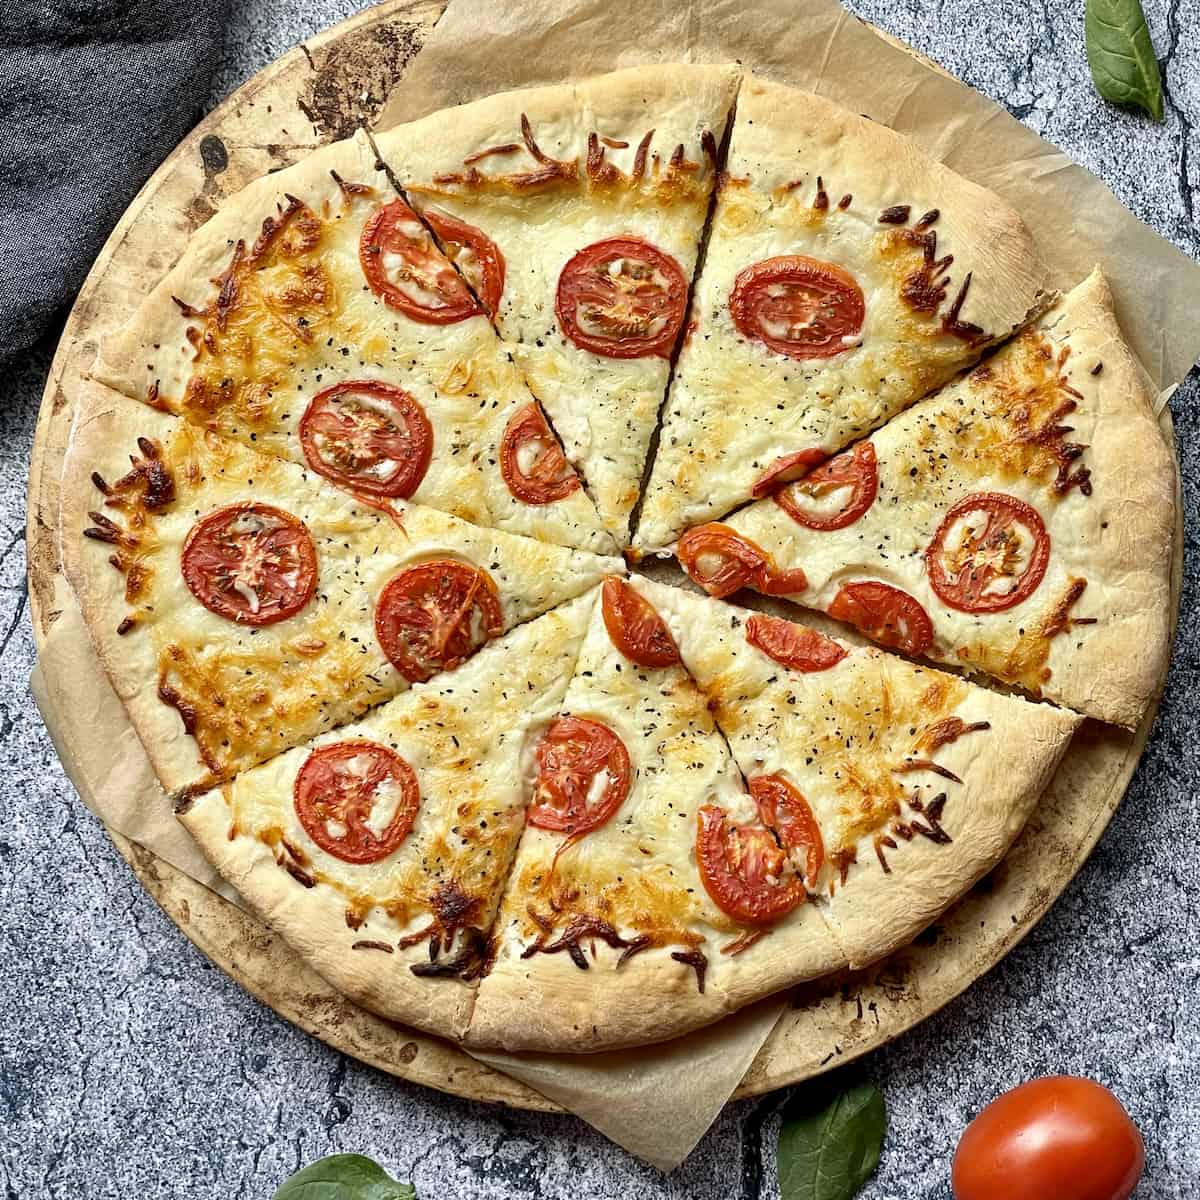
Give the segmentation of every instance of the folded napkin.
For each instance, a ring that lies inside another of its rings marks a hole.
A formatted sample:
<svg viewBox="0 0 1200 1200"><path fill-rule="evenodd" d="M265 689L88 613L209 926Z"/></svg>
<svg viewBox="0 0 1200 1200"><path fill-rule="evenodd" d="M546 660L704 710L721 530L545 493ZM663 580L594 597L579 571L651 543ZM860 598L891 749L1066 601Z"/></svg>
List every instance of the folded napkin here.
<svg viewBox="0 0 1200 1200"><path fill-rule="evenodd" d="M227 0L22 0L0 5L0 264L0 361L30 346L75 294L109 232L146 178L200 116L220 47Z"/></svg>

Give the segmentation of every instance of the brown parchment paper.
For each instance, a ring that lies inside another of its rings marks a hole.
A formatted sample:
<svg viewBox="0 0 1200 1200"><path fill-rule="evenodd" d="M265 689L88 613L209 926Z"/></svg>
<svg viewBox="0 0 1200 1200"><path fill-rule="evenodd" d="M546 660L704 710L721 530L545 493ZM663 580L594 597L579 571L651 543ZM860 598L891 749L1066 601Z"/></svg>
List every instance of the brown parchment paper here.
<svg viewBox="0 0 1200 1200"><path fill-rule="evenodd" d="M379 117L378 129L506 88L565 80L650 61L739 61L756 72L812 90L905 132L948 165L1008 198L1034 231L1058 288L1071 288L1099 261L1113 284L1124 329L1160 388L1180 381L1200 350L1200 267L1126 211L1103 183L979 94L883 39L830 0L645 0L633 7L607 0L453 0ZM710 1028L657 1047L594 1056L477 1054L478 1059L519 1079L578 1114L631 1152L665 1170L683 1161L731 1094L785 1008L773 999L751 1007ZM92 652L77 608L68 595L59 602L63 614L48 634L31 686L64 765L85 803L107 824L234 902L242 902L215 873L175 820L119 702Z"/></svg>

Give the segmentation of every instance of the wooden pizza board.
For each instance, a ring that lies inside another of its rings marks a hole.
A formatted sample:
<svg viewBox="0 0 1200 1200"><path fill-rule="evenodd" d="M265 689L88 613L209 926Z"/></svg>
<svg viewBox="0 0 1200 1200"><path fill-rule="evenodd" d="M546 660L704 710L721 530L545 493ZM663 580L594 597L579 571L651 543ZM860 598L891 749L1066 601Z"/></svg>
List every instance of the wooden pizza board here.
<svg viewBox="0 0 1200 1200"><path fill-rule="evenodd" d="M442 12L444 0L389 0L289 51L235 92L178 146L148 181L116 226L80 290L52 364L36 428L29 478L27 537L31 614L39 650L70 594L59 563L59 480L82 374L90 368L100 333L121 324L179 255L188 237L230 195L258 175L288 165L315 147L372 121ZM1080 868L1119 804L1144 748L1154 712L1134 735L1089 722L1080 730L1032 820L1004 862L916 943L869 970L803 987L745 1076L734 1097L754 1096L810 1077L884 1044L938 1010L999 961L1038 921ZM468 1098L542 1111L562 1111L560 1107L514 1079L481 1064L448 1042L410 1030L355 1007L306 966L268 926L112 829L109 836L148 892L203 954L280 1015L333 1047L396 1076ZM1182 526L1176 537L1173 596L1177 605L1182 567Z"/></svg>

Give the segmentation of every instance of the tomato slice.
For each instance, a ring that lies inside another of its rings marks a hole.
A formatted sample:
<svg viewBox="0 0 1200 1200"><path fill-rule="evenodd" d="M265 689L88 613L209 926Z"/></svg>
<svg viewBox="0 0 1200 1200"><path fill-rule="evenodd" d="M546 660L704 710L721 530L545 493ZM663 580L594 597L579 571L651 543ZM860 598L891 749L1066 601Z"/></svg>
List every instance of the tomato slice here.
<svg viewBox="0 0 1200 1200"><path fill-rule="evenodd" d="M920 655L931 645L933 637L932 623L926 611L914 597L900 589L875 581L846 584L841 588L828 608L829 615L853 625L866 635L882 645L913 655Z"/></svg>
<svg viewBox="0 0 1200 1200"><path fill-rule="evenodd" d="M1108 1089L1086 1078L1054 1076L1031 1080L993 1100L966 1128L953 1160L952 1187L957 1200L1127 1200L1133 1194L1145 1167L1145 1151L1142 1136L1117 1098Z"/></svg>
<svg viewBox="0 0 1200 1200"><path fill-rule="evenodd" d="M787 780L779 774L751 777L747 781L750 794L756 805L763 824L775 833L783 847L794 859L801 858L804 864L804 877L808 889L814 889L824 861L824 850L822 834L810 807L802 794Z"/></svg>
<svg viewBox="0 0 1200 1200"><path fill-rule="evenodd" d="M949 607L966 612L999 612L1023 602L1042 582L1048 563L1051 542L1042 519L1034 507L1012 496L992 491L967 495L949 509L925 554L930 583L937 596Z"/></svg>
<svg viewBox="0 0 1200 1200"><path fill-rule="evenodd" d="M746 639L778 663L790 669L805 673L819 672L831 668L847 656L847 650L837 642L813 630L774 616L755 614L748 619L746 627Z"/></svg>
<svg viewBox="0 0 1200 1200"><path fill-rule="evenodd" d="M863 441L822 464L797 481L774 493L774 500L794 521L810 529L826 531L844 528L852 524L870 508L877 494L878 480L877 461L874 446L870 441ZM842 502L832 508L830 502L839 498Z"/></svg>
<svg viewBox="0 0 1200 1200"><path fill-rule="evenodd" d="M761 925L775 922L805 901L806 893L803 882L791 868L785 853L770 830L760 825L743 826L732 822L722 808L706 804L699 809L696 849L699 874L706 891L721 910L739 923Z"/></svg>
<svg viewBox="0 0 1200 1200"><path fill-rule="evenodd" d="M828 358L841 354L857 344L865 316L864 294L853 277L835 264L799 255L786 255L763 260L744 268L735 279L729 304L733 322L745 338L760 342L775 352L796 359Z"/></svg>
<svg viewBox="0 0 1200 1200"><path fill-rule="evenodd" d="M348 490L373 497L408 498L417 490L428 468L433 448L433 430L421 404L402 389L380 381L342 381L315 394L300 421L299 434L306 461L315 471Z"/></svg>
<svg viewBox="0 0 1200 1200"><path fill-rule="evenodd" d="M449 214L436 209L427 209L423 214L426 222L434 231L446 255L462 274L480 302L489 314L494 315L498 310L505 283L506 263L498 246L481 230Z"/></svg>
<svg viewBox="0 0 1200 1200"><path fill-rule="evenodd" d="M774 464L759 476L752 486L751 494L755 499L769 494L784 484L803 477L826 461L829 456L823 451L815 448L798 451L778 458Z"/></svg>
<svg viewBox="0 0 1200 1200"><path fill-rule="evenodd" d="M618 735L598 721L568 715L556 718L541 739L535 753L538 771L534 794L528 813L528 823L535 827L578 837L598 828L612 817L628 795L631 769L628 752Z"/></svg>
<svg viewBox="0 0 1200 1200"><path fill-rule="evenodd" d="M497 588L487 572L457 560L440 559L423 562L400 572L388 582L380 594L375 615L376 636L388 660L412 683L426 680L439 671L451 669L476 652L485 642L503 632L503 619Z"/></svg>
<svg viewBox="0 0 1200 1200"><path fill-rule="evenodd" d="M402 199L395 199L375 211L365 224L360 240L359 255L361 268L372 291L388 305L415 321L426 324L451 324L481 313L482 309L461 276L438 250L428 231L410 207Z"/></svg>
<svg viewBox="0 0 1200 1200"><path fill-rule="evenodd" d="M776 570L770 555L752 541L722 523L710 523L688 529L679 539L676 549L678 559L691 578L713 597L722 598L748 585L768 595L788 595L804 591L808 587L805 574L802 569Z"/></svg>
<svg viewBox="0 0 1200 1200"><path fill-rule="evenodd" d="M607 577L604 582L602 592L602 615L611 640L619 652L634 663L649 668L667 667L681 662L679 652L666 624L649 601L627 583L617 577Z"/></svg>
<svg viewBox="0 0 1200 1200"><path fill-rule="evenodd" d="M306 833L322 850L346 862L358 864L374 863L388 856L400 846L413 826L420 802L418 781L412 767L391 749L364 739L323 746L309 755L296 777L293 793L295 811Z"/></svg>
<svg viewBox="0 0 1200 1200"><path fill-rule="evenodd" d="M214 613L243 625L266 626L283 620L304 609L314 594L317 581L316 549L305 525L297 517L272 506L248 501L222 507L199 521L188 533L181 556L181 570L186 585L199 602Z"/></svg>
<svg viewBox="0 0 1200 1200"><path fill-rule="evenodd" d="M554 308L562 331L577 346L592 353L610 358L669 357L685 317L688 281L677 261L650 243L637 238L623 237L601 240L577 252L561 270Z"/></svg>
<svg viewBox="0 0 1200 1200"><path fill-rule="evenodd" d="M500 444L500 465L503 478L513 496L527 504L542 505L560 500L581 488L580 480L568 462L557 440L550 429L539 406L532 402L516 413L508 422Z"/></svg>

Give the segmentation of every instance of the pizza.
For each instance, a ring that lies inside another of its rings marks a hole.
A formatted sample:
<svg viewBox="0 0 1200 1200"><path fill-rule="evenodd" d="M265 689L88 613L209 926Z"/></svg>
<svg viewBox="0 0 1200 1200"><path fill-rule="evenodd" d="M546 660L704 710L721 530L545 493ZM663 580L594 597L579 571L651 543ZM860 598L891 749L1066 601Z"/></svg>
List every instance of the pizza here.
<svg viewBox="0 0 1200 1200"><path fill-rule="evenodd" d="M1175 462L1157 426L1146 376L1120 336L1107 283L1098 271L973 371L805 475L720 522L691 527L678 541L678 554L692 576L717 595L744 584L781 594L847 622L888 647L982 673L1107 722L1136 727L1162 680L1170 648L1170 558L1174 527ZM771 568L757 581L749 564L758 556Z"/></svg>
<svg viewBox="0 0 1200 1200"><path fill-rule="evenodd" d="M411 500L487 526L602 553L615 550L577 476L470 289L403 198L397 195L363 133L249 185L194 235L182 257L126 324L103 340L93 376L118 391L269 454L293 460L364 501Z"/></svg>
<svg viewBox="0 0 1200 1200"><path fill-rule="evenodd" d="M954 375L1027 320L1043 299L1047 272L1020 217L996 196L922 155L910 140L819 97L750 77L741 86L729 150L687 338L678 365L634 545L644 552L662 550L687 527L727 512L784 479L795 478Z"/></svg>
<svg viewBox="0 0 1200 1200"><path fill-rule="evenodd" d="M1058 297L1017 213L870 119L726 66L663 65L490 98L326 147L228 199L122 327L104 338L76 420L62 478L63 559L95 647L183 824L250 905L344 995L392 1020L487 1050L592 1053L670 1039L798 983L870 965L912 940L998 863L1029 820L1084 718L1134 728L1151 708L1168 660L1177 473L1144 372L1122 338L1101 272ZM820 624L786 619L787 600L823 613Z"/></svg>
<svg viewBox="0 0 1200 1200"><path fill-rule="evenodd" d="M675 65L633 68L564 88L557 86L500 94L378 134L376 143L404 190L474 285L562 439L566 455L588 482L604 525L624 544L677 343L684 331L689 288L717 170L716 159L740 75L735 67ZM504 275L487 267L502 261Z"/></svg>
<svg viewBox="0 0 1200 1200"><path fill-rule="evenodd" d="M74 481L64 507L64 525L73 532L66 564L95 646L166 790L172 793L226 777L357 715L414 683L453 667L503 631L587 590L621 561L470 524L434 509L397 500L389 512L353 501L323 478L286 460L266 455L92 384L85 393L65 473Z"/></svg>

